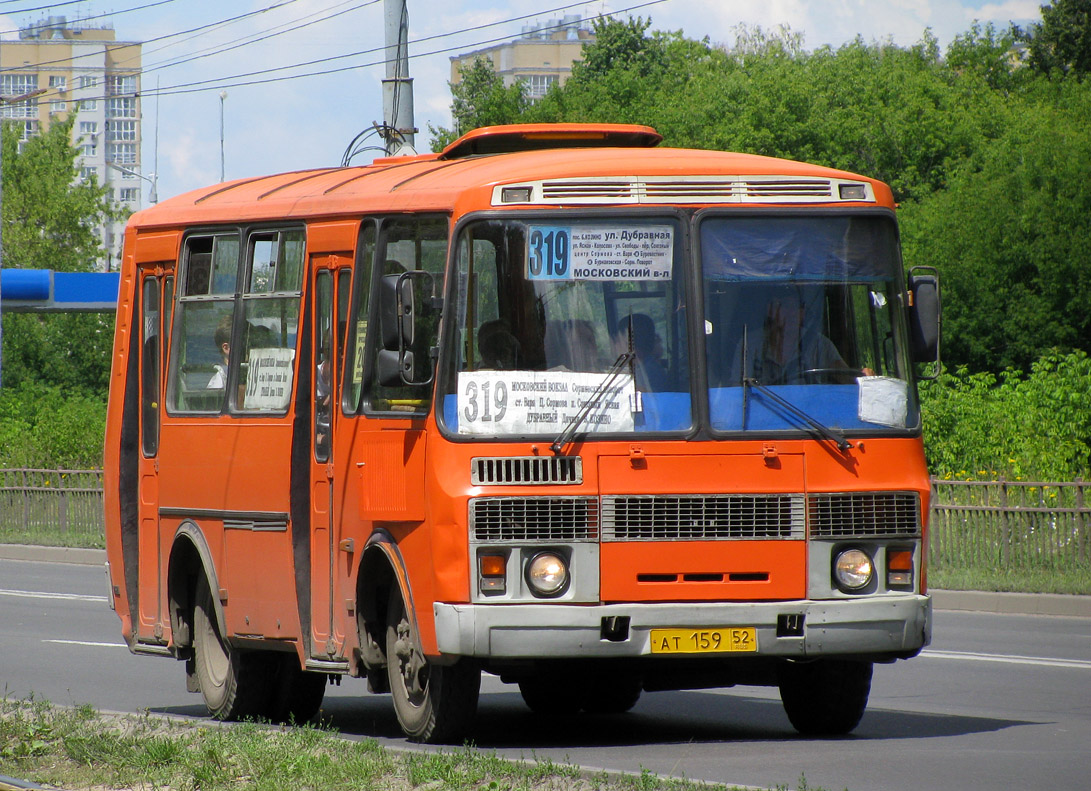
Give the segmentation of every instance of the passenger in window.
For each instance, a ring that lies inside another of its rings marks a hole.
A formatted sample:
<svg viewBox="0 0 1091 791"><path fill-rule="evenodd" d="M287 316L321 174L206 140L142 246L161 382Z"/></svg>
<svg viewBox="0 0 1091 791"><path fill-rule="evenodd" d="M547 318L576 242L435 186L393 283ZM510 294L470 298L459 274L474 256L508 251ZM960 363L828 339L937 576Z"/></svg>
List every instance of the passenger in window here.
<svg viewBox="0 0 1091 791"><path fill-rule="evenodd" d="M617 324L614 344L620 354L632 350L635 356L634 369L637 389L646 392L660 392L668 390L669 379L667 370L662 361L664 351L661 338L651 317L642 313L633 313L622 318Z"/></svg>
<svg viewBox="0 0 1091 791"><path fill-rule="evenodd" d="M228 314L219 323L214 333L214 343L221 353L223 362L214 364L214 373L206 385L206 389L225 389L227 381L227 368L229 359L232 322L232 317Z"/></svg>
<svg viewBox="0 0 1091 791"><path fill-rule="evenodd" d="M520 364L520 343L511 331L507 322L501 318L483 323L478 332L478 349L480 356L479 369L496 370L516 370Z"/></svg>

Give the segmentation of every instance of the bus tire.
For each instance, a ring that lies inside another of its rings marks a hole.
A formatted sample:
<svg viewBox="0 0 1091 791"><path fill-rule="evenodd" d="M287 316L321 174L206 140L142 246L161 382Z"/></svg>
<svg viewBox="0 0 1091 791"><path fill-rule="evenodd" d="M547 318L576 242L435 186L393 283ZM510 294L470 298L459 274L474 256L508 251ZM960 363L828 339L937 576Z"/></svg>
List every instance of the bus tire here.
<svg viewBox="0 0 1091 791"><path fill-rule="evenodd" d="M872 676L872 663L864 661L823 659L809 662L784 662L778 670L778 684L785 711L793 727L802 735L831 736L848 734L857 726L867 706Z"/></svg>
<svg viewBox="0 0 1091 791"><path fill-rule="evenodd" d="M210 714L216 719L231 720L264 715L263 704L269 684L271 667L268 658L259 654L242 652L227 644L222 637L215 613L211 592L206 579L202 578L198 586L194 614L194 669L203 698Z"/></svg>
<svg viewBox="0 0 1091 791"><path fill-rule="evenodd" d="M471 660L464 658L451 665L442 666L429 663L421 651L418 637L404 605L400 591L395 586L389 598L386 638L387 672L396 715L403 732L411 741L434 744L457 743L461 741L476 713L481 677L480 668Z"/></svg>

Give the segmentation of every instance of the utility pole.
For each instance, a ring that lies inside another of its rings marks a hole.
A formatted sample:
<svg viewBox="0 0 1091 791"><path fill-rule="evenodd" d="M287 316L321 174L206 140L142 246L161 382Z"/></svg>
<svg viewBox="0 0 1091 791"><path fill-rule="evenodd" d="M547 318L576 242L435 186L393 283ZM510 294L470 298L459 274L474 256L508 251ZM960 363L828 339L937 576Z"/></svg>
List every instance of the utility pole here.
<svg viewBox="0 0 1091 791"><path fill-rule="evenodd" d="M386 78L383 82L383 98L384 126L382 130L387 156L415 154L415 132L412 80L409 76L409 69L407 45L408 41L408 21L407 0L384 0Z"/></svg>

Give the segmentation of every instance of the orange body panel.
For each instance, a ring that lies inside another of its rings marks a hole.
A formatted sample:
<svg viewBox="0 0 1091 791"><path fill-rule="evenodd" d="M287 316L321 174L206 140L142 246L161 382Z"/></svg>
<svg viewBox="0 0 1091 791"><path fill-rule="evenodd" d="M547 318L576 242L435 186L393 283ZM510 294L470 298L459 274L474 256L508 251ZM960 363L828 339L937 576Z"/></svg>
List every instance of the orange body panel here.
<svg viewBox="0 0 1091 791"><path fill-rule="evenodd" d="M451 158L491 134L482 129L442 155L386 159L365 167L321 169L229 182L179 196L133 215L126 235L114 346L105 453L107 549L115 604L129 645L173 646L168 573L180 528L189 527L203 537L228 636L253 644L264 640L290 646L306 659L342 663L358 675L357 589L364 546L379 533L392 535L406 575L425 654L438 654L434 603L471 603L473 582L467 505L472 497L527 495L527 490L470 484L471 460L478 456L549 456L548 443L466 441L442 436L435 417L346 415L334 401L331 458L317 461L312 444L303 458L300 438L315 429L296 414L295 396L285 414L159 415L158 453L144 457L137 439L142 391L132 382L141 277L168 274L184 255L182 241L188 230L263 224L306 225L305 272L292 382L311 381L300 360L310 360L314 275L319 268L341 273L359 266L357 246L363 218L410 212L447 214L452 229L468 212L495 211L493 192L498 185L548 179L766 175L857 179L870 185L876 199L868 207L894 209L892 193L883 183L827 168L757 156L664 148L541 149L501 155ZM531 496L598 496L618 494L749 494L913 490L921 496L922 525L927 514L929 490L921 437L867 438L842 454L813 439L675 438L585 442L568 450L583 457L583 483L536 487ZM601 602L777 601L807 597L808 541L786 540L600 542L599 581ZM603 134L630 134L647 146L658 134L646 128L617 127ZM525 129L527 136L582 134L578 126ZM165 359L158 392L167 392ZM311 509L300 512L301 486Z"/></svg>

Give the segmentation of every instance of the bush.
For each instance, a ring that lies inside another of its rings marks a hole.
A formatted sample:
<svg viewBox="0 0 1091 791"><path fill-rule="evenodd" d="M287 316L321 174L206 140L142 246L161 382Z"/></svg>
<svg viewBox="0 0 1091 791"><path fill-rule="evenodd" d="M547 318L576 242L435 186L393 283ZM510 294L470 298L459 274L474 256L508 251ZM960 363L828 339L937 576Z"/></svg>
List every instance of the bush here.
<svg viewBox="0 0 1091 791"><path fill-rule="evenodd" d="M988 373L970 373L964 366L920 387L924 416L926 453L933 474L943 478L988 480L1003 477L1011 479L1059 481L1088 478L1091 471L1091 359L1082 350L1065 354L1050 352L1035 362L1029 375L1009 368L998 376Z"/></svg>
<svg viewBox="0 0 1091 791"><path fill-rule="evenodd" d="M103 400L77 393L66 392L61 387L25 383L17 387L0 389L0 467L36 467L57 469L101 468L106 412L106 405Z"/></svg>

